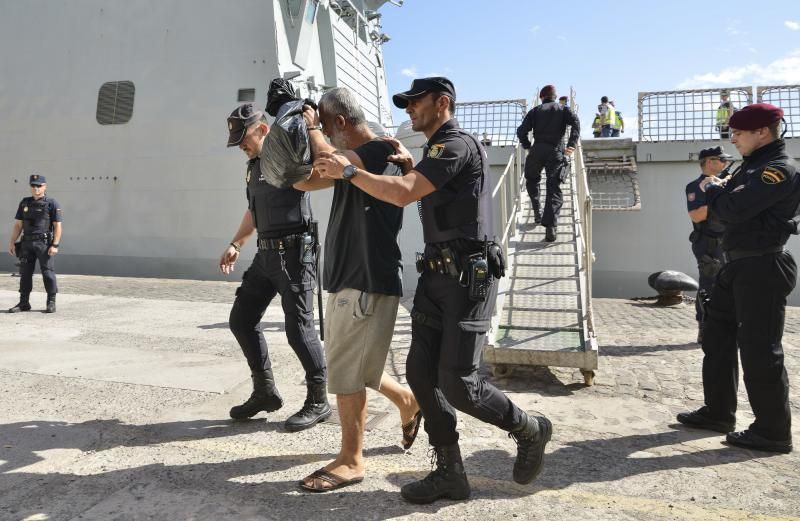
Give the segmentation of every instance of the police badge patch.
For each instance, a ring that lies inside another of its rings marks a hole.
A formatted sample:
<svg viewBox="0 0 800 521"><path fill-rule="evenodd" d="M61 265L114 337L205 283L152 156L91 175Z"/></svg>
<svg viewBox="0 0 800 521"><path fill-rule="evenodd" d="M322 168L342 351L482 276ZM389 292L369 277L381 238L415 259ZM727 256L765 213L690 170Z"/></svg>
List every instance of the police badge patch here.
<svg viewBox="0 0 800 521"><path fill-rule="evenodd" d="M430 148L426 157L435 159L441 157L442 154L445 148L445 144L433 144Z"/></svg>
<svg viewBox="0 0 800 521"><path fill-rule="evenodd" d="M693 192L691 192L687 194L687 198L689 202L691 202L695 201L696 198L696 194Z"/></svg>
<svg viewBox="0 0 800 521"><path fill-rule="evenodd" d="M781 171L777 169L771 167L767 167L761 174L761 181L767 184L777 184L782 182L786 180L786 175Z"/></svg>

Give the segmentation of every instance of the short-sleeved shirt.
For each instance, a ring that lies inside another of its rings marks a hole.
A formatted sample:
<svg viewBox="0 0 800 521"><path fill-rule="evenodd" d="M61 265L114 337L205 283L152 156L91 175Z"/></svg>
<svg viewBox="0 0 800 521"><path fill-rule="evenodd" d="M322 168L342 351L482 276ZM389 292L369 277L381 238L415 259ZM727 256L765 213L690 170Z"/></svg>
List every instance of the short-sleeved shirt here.
<svg viewBox="0 0 800 521"><path fill-rule="evenodd" d="M687 184L685 189L686 193L687 211L691 212L707 205L706 194L700 188L700 183L706 176L701 174L698 178ZM724 231L724 226L710 211L705 221L698 223L693 222L693 228L699 232L712 237L721 237Z"/></svg>
<svg viewBox="0 0 800 521"><path fill-rule="evenodd" d="M334 193L325 243L324 286L328 292L337 292L346 288L356 289L361 291L396 296L402 296L402 258L397 239L403 220L403 210L395 205L377 200L348 181L336 180L334 187ZM398 165L386 162L386 158L395 152L389 143L376 139L362 145L354 150L368 172L385 175L403 175Z"/></svg>
<svg viewBox="0 0 800 521"><path fill-rule="evenodd" d="M33 197L26 197L20 202L14 219L23 221L23 233L28 234L50 233L52 227L52 223L62 221L62 210L59 204L55 199L46 196L36 201Z"/></svg>

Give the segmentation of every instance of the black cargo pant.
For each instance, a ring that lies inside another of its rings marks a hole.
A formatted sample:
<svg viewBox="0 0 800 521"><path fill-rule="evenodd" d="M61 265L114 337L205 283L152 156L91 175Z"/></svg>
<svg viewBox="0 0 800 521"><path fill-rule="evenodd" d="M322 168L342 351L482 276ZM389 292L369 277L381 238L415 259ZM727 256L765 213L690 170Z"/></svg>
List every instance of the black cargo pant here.
<svg viewBox="0 0 800 521"><path fill-rule="evenodd" d="M734 421L737 408L738 371L737 344L740 353L745 386L755 419L750 428L756 433L773 440L785 440L791 437L791 420L788 397L789 387L781 341L783 332L786 300L796 283L797 265L789 252L732 260L718 273L706 311L703 327L703 384L707 416L724 421Z"/></svg>
<svg viewBox="0 0 800 521"><path fill-rule="evenodd" d="M700 234L697 240L692 243L692 251L696 259L698 267L698 287L697 298L695 299L696 319L699 323L703 321L702 303L703 295L707 297L710 296L715 279L724 262L722 256L721 239L711 238Z"/></svg>
<svg viewBox="0 0 800 521"><path fill-rule="evenodd" d="M482 350L496 300L497 286L495 281L486 302L474 302L469 299L467 289L460 286L457 279L437 273L425 271L419 279L412 312L412 340L406 364L407 379L425 418L425 428L432 446L452 445L458 441L456 426L456 409L507 431L518 429L524 416L522 411L505 395L478 373Z"/></svg>
<svg viewBox="0 0 800 521"><path fill-rule="evenodd" d="M300 263L298 247L286 248L283 258L286 267L282 267L281 256L277 250L258 251L249 269L244 273L242 284L236 291L236 298L230 314L229 325L241 348L252 371L262 371L271 368L267 345L260 323L265 310L276 294L280 294L285 318L285 330L288 342L303 366L307 383L324 383L326 379L326 368L323 350L314 326L313 305L313 288L316 276L315 264Z"/></svg>
<svg viewBox="0 0 800 521"><path fill-rule="evenodd" d="M20 294L30 294L32 290L32 282L36 261L38 260L46 292L49 295L55 295L58 291L53 258L48 254L49 244L48 240L43 240L26 241L22 241L20 245L21 251L19 258L20 262Z"/></svg>
<svg viewBox="0 0 800 521"><path fill-rule="evenodd" d="M534 142L526 158L525 167L526 189L530 197L534 211L537 215L541 215L541 225L548 227L557 225L558 216L563 200L561 188L562 178L566 163L561 145L555 145ZM542 214L540 208L540 194L539 185L543 168L546 176L546 191L544 213Z"/></svg>

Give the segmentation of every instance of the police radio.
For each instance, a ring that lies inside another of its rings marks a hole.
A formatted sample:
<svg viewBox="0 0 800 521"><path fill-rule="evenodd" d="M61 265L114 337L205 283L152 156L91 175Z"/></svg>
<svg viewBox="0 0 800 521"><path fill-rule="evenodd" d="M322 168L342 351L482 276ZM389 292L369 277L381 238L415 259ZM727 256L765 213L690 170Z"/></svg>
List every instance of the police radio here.
<svg viewBox="0 0 800 521"><path fill-rule="evenodd" d="M314 264L314 254L315 238L317 234L316 226L317 224L315 220L310 225L309 232L302 234L301 238L300 259L301 263L308 264Z"/></svg>
<svg viewBox="0 0 800 521"><path fill-rule="evenodd" d="M469 281L468 290L469 298L474 301L486 301L491 287L492 281L489 271L488 260L488 238L484 237L484 252L472 255L468 258L467 267L469 275Z"/></svg>

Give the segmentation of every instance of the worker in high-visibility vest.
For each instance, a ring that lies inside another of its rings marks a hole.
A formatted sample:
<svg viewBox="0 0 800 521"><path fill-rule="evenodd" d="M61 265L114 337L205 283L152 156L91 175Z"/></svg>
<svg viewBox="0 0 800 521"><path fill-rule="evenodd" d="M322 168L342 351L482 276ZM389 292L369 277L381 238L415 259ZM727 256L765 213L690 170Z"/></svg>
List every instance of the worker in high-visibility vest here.
<svg viewBox="0 0 800 521"><path fill-rule="evenodd" d="M736 110L729 100L729 92L725 90L720 92L721 103L718 108L716 114L716 127L720 134L720 139L728 139L730 136L729 122L730 118Z"/></svg>
<svg viewBox="0 0 800 521"><path fill-rule="evenodd" d="M603 96L601 99L601 103L598 107L598 111L601 119L601 137L611 137L612 133L612 124L616 118L616 112L614 107L610 104L607 96Z"/></svg>
<svg viewBox="0 0 800 521"><path fill-rule="evenodd" d="M601 118L599 113L597 112L591 125L592 129L593 137L597 138L601 137Z"/></svg>
<svg viewBox="0 0 800 521"><path fill-rule="evenodd" d="M621 112L616 110L614 101L610 99L609 104L614 110L614 118L611 123L611 137L620 137L620 133L624 133L624 123Z"/></svg>

